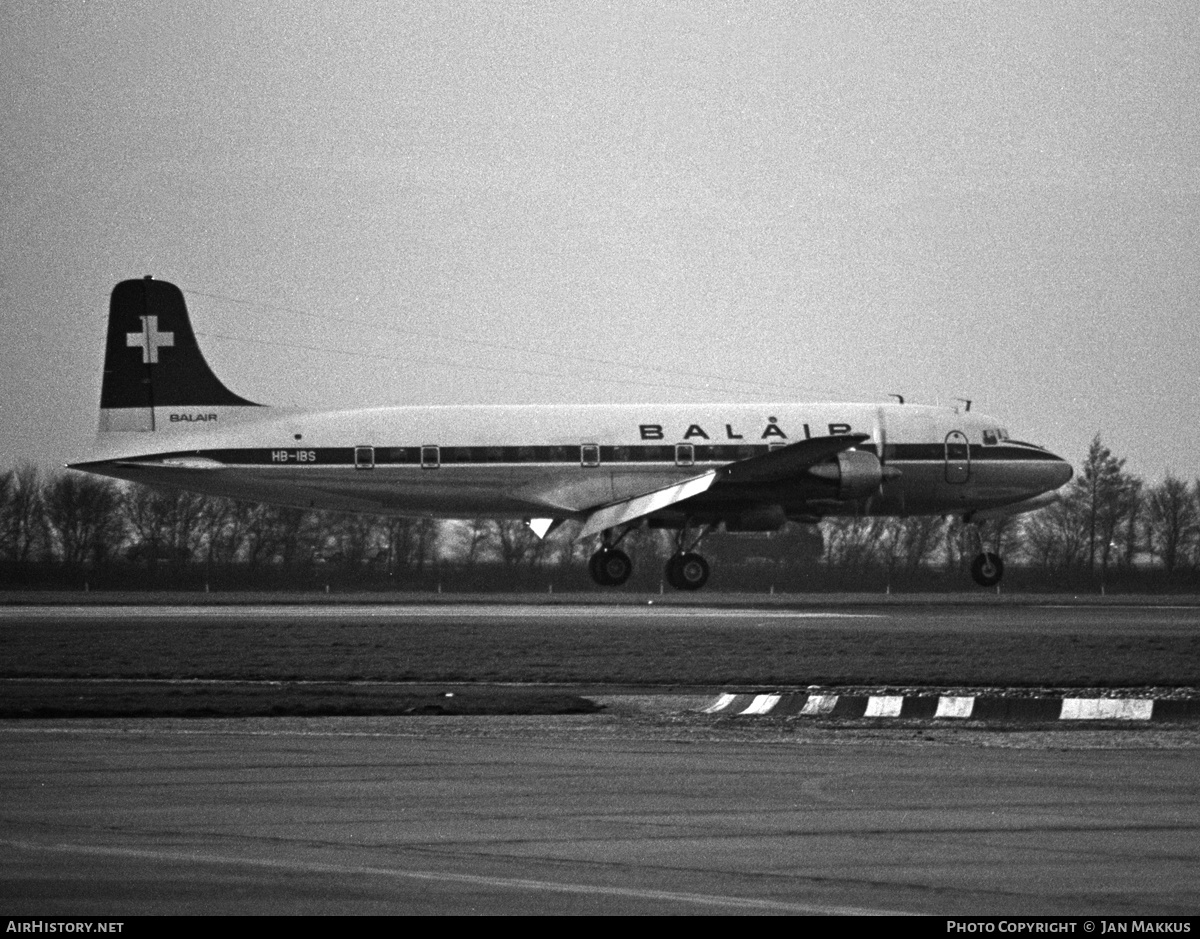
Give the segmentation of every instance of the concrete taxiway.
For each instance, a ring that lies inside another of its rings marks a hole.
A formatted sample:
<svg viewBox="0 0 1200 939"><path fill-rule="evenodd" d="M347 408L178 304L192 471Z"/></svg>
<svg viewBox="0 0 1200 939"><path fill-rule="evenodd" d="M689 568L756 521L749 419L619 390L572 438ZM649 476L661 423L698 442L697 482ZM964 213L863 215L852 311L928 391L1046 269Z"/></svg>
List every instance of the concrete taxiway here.
<svg viewBox="0 0 1200 939"><path fill-rule="evenodd" d="M1194 914L1200 910L1200 741L1194 731L1041 731L1028 733L813 728L633 712L562 718L422 718L28 722L0 723L0 907L11 914L125 916L146 913L656 913Z"/></svg>

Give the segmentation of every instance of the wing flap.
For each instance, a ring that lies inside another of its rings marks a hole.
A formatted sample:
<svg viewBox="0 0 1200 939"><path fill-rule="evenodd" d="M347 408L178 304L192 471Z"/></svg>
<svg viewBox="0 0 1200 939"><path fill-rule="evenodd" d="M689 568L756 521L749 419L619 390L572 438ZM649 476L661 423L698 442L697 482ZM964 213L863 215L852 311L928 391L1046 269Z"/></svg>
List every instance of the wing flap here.
<svg viewBox="0 0 1200 939"><path fill-rule="evenodd" d="M718 470L710 470L700 475L669 486L603 507L591 513L576 540L582 540L607 530L653 513L671 505L707 491L718 478Z"/></svg>

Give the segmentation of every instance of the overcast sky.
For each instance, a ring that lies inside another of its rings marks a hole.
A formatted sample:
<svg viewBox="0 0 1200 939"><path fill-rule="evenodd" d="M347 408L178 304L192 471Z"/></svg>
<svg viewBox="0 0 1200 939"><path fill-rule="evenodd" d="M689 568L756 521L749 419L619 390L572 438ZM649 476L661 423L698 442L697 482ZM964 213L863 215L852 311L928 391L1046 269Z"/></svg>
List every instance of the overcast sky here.
<svg viewBox="0 0 1200 939"><path fill-rule="evenodd" d="M150 273L184 288L202 346L228 386L253 400L315 407L450 403L881 400L894 391L923 404L962 399L1077 464L1095 432L1147 479L1200 475L1200 6L1192 2L665 3L213 4L5 2L0 5L0 443L0 470L29 459L50 466L84 455L95 430L108 293L118 280Z"/></svg>

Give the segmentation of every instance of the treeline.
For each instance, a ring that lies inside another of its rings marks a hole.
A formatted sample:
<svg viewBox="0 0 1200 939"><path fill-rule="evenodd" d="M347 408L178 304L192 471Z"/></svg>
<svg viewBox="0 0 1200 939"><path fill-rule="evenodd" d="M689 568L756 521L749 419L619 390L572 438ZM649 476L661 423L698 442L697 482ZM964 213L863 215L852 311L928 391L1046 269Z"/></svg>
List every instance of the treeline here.
<svg viewBox="0 0 1200 939"><path fill-rule="evenodd" d="M70 472L45 477L33 466L23 466L0 474L0 581L6 587L245 589L558 590L594 590L586 564L597 543L574 543L577 526L569 522L541 541L520 521L443 521L307 511L125 484ZM1062 501L1042 511L981 525L981 541L1006 559L1005 588L1040 590L1200 590L1200 482L1168 477L1153 487L1127 472L1097 436ZM952 517L829 519L816 526L789 525L769 537L712 533L702 544L714 572L707 590L977 590L964 572L981 545L973 529ZM620 545L634 560L633 589L659 590L664 563L675 550L675 533L643 529Z"/></svg>

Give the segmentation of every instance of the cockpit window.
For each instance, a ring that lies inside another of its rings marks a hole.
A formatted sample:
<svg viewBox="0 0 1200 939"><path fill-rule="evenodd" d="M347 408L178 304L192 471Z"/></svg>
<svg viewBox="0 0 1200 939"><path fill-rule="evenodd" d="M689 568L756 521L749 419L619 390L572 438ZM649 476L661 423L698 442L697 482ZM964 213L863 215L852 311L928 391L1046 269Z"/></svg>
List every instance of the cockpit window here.
<svg viewBox="0 0 1200 939"><path fill-rule="evenodd" d="M982 434L984 445L996 445L1001 442L1010 440L1007 430L1000 428L995 429L985 429Z"/></svg>

